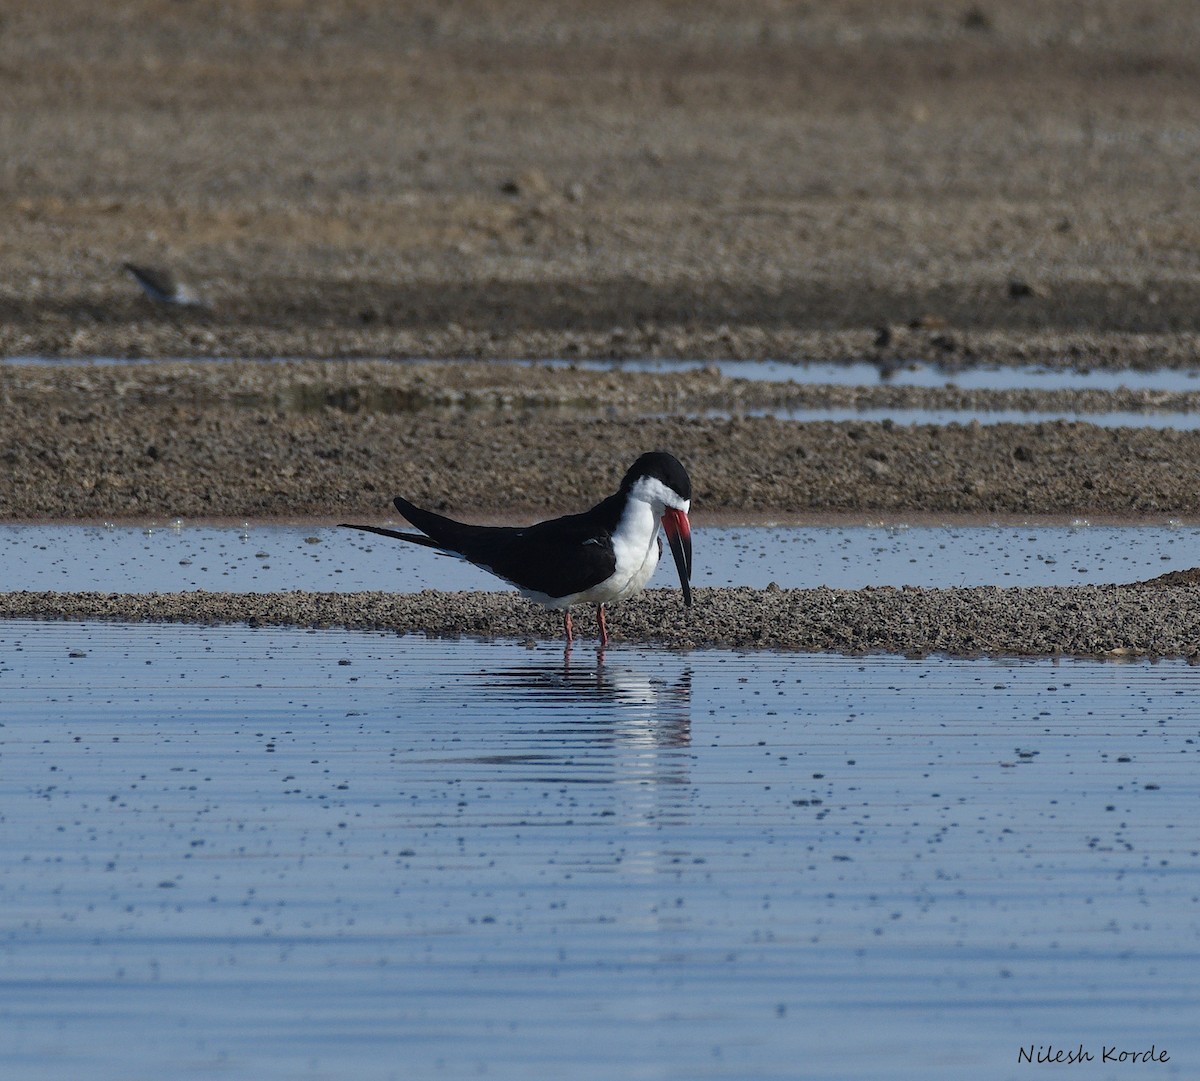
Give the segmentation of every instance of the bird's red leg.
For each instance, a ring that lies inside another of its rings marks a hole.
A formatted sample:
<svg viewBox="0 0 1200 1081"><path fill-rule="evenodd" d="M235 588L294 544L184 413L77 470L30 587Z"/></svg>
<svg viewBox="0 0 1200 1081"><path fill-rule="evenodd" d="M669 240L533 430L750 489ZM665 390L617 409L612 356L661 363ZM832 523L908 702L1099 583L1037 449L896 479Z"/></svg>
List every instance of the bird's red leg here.
<svg viewBox="0 0 1200 1081"><path fill-rule="evenodd" d="M566 639L566 643L569 645L573 642L572 618L569 609L564 610L564 611L564 626Z"/></svg>
<svg viewBox="0 0 1200 1081"><path fill-rule="evenodd" d="M600 634L600 644L602 648L608 644L608 636L606 624L606 619L605 608L602 603L598 608L598 618Z"/></svg>

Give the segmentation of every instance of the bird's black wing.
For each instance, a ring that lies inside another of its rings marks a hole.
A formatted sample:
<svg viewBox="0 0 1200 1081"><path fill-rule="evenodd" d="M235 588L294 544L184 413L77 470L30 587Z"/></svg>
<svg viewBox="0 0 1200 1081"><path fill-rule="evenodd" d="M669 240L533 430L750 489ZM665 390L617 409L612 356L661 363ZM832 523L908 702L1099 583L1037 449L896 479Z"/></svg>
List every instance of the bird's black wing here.
<svg viewBox="0 0 1200 1081"><path fill-rule="evenodd" d="M488 560L471 558L514 584L558 598L583 592L607 580L617 568L610 534L616 525L597 522L592 511L585 515L574 515L542 522L529 527L516 529L493 547Z"/></svg>
<svg viewBox="0 0 1200 1081"><path fill-rule="evenodd" d="M395 497L393 503L405 518L430 538L433 546L470 558L466 550L479 535L500 531L495 528L462 523L431 511L420 508L401 497Z"/></svg>
<svg viewBox="0 0 1200 1081"><path fill-rule="evenodd" d="M177 284L170 272L161 268L139 265L126 261L123 266L135 279L149 295L158 300L169 300L176 294Z"/></svg>
<svg viewBox="0 0 1200 1081"><path fill-rule="evenodd" d="M399 497L393 501L404 517L432 539L435 546L460 554L471 563L484 568L515 585L559 598L582 592L606 580L616 568L610 537L618 522L623 503L614 495L586 513L556 518L526 527L499 527L465 524L420 508Z"/></svg>
<svg viewBox="0 0 1200 1081"><path fill-rule="evenodd" d="M345 523L339 523L339 527L374 533L383 536L406 541L441 551L445 550L442 545L424 535L404 532L384 527L369 525Z"/></svg>

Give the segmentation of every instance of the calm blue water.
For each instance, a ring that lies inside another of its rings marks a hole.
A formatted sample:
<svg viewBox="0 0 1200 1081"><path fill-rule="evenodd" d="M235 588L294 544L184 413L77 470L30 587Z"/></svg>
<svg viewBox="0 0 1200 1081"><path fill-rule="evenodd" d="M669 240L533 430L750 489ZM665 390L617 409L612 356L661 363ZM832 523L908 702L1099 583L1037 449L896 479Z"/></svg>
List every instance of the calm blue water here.
<svg viewBox="0 0 1200 1081"><path fill-rule="evenodd" d="M611 360L530 361L526 364L598 369L661 372L715 368L725 377L818 385L822 384L868 386L883 383L896 386L939 387L950 385L966 390L983 389L1085 389L1114 390L1120 388L1171 391L1195 390L1200 386L1200 369L1156 369L1152 370L1051 368L1026 365L954 368L914 362L889 370L887 377L882 376L880 366L868 361L829 362L803 361L629 359Z"/></svg>
<svg viewBox="0 0 1200 1081"><path fill-rule="evenodd" d="M1200 830L1196 670L1180 664L931 660L610 649L604 664L582 649L566 664L560 649L349 632L0 622L0 1025L0 1075L23 1079L559 1077L582 1078L1016 1078L1030 1075L1016 1056L1028 1044L1167 1050L1155 1077L1194 1077L1200 1064ZM1098 1064L1075 1071L1090 1078L1127 1076Z"/></svg>
<svg viewBox="0 0 1200 1081"><path fill-rule="evenodd" d="M723 585L858 588L869 585L962 586L989 584L1032 586L1134 581L1200 564L1200 529L1191 526L1079 527L960 526L948 527L713 527L694 530L695 585ZM183 525L150 528L87 526L0 525L0 590L95 590L121 592L330 590L490 590L507 588L497 579L462 562L395 541L331 527L295 526L227 528ZM656 572L653 585L677 584L669 558Z"/></svg>
<svg viewBox="0 0 1200 1081"><path fill-rule="evenodd" d="M1038 412L1015 410L973 410L880 408L783 408L743 409L741 416L769 416L792 422L837 422L848 421L871 422L889 421L901 426L967 424L995 425L1006 423L1045 423L1059 421L1085 423L1105 428L1126 427L1189 431L1200 428L1200 413L1174 412L1113 412L1094 413L1054 411ZM698 415L708 418L727 418L732 415L729 411L714 410Z"/></svg>

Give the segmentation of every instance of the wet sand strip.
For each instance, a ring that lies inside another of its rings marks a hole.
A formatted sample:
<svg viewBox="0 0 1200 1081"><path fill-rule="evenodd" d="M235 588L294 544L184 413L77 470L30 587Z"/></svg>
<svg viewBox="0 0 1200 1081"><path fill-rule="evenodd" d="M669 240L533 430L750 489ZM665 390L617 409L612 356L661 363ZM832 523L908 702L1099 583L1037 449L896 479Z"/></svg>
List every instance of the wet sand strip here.
<svg viewBox="0 0 1200 1081"><path fill-rule="evenodd" d="M1153 657L1200 658L1200 590L1187 575L1128 585L1017 588L990 587L933 589L883 587L858 590L717 588L696 589L694 609L684 610L677 590L653 590L611 611L609 622L612 644L651 643L676 648L710 647L814 652L1022 656ZM561 619L510 593L424 591L408 595L383 592L234 594L197 591L161 594L14 592L0 594L0 618L137 621L301 627L331 627L437 636L550 640L561 639ZM590 649L595 643L595 622L589 610L577 609L576 649Z"/></svg>

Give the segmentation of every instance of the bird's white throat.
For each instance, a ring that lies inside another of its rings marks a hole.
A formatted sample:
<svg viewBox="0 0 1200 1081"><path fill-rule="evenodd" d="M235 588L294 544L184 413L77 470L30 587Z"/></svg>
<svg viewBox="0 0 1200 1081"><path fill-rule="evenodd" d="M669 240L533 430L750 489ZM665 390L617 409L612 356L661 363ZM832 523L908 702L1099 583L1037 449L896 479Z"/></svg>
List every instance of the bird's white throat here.
<svg viewBox="0 0 1200 1081"><path fill-rule="evenodd" d="M612 536L616 567L613 575L606 584L611 595L608 599L616 601L635 595L643 589L656 568L659 558L658 535L661 517L668 506L688 513L690 501L682 499L655 477L643 477L632 486L624 511Z"/></svg>

